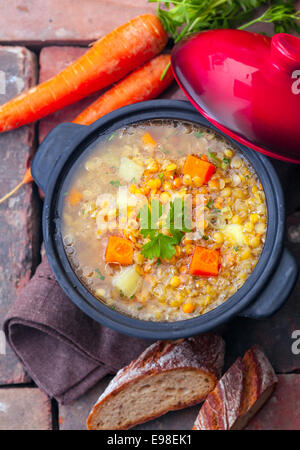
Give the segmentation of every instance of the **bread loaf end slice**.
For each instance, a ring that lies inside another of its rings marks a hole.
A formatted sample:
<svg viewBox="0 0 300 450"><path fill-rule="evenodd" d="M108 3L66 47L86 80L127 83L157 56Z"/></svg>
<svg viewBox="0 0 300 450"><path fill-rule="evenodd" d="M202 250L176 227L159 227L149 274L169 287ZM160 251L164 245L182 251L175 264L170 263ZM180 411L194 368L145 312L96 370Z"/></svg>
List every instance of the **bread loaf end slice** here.
<svg viewBox="0 0 300 450"><path fill-rule="evenodd" d="M195 338L173 341L159 341L152 345L126 367L119 371L95 404L87 420L87 428L91 430L99 429L114 430L128 429L138 424L155 418L169 411L184 408L198 403L204 400L208 394L213 390L221 373L224 361L225 344L221 337L211 334L205 334Z"/></svg>
<svg viewBox="0 0 300 450"><path fill-rule="evenodd" d="M194 425L193 429L198 430L239 430L244 428L250 420L263 405L271 395L277 383L277 378L272 367L267 358L259 347L255 346L249 349L242 359L238 358L222 377L217 384L214 390L209 394L200 411Z"/></svg>

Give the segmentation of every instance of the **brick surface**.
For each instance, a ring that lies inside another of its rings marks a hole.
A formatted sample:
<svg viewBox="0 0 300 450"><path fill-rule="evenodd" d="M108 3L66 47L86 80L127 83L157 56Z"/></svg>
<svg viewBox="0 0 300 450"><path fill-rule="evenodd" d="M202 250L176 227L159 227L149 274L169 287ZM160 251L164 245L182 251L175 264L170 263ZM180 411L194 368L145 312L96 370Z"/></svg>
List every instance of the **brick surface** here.
<svg viewBox="0 0 300 450"><path fill-rule="evenodd" d="M89 413L92 407L97 400L100 395L105 389L112 377L108 376L102 380L83 396L78 399L70 405L59 405L59 428L62 430L86 430L86 421Z"/></svg>
<svg viewBox="0 0 300 450"><path fill-rule="evenodd" d="M279 379L278 384L274 393L270 399L251 421L246 429L253 430L300 430L300 375L296 374L290 374L288 375L279 375L278 378Z"/></svg>
<svg viewBox="0 0 300 450"><path fill-rule="evenodd" d="M30 184L20 189L18 193L0 206L0 326L2 326L4 317L15 298L17 289L27 282L37 262L39 248L39 206L33 185ZM11 132L2 134L0 138L0 197L12 189L23 177L26 165L34 150L34 126L27 126ZM0 73L2 81L0 91L0 104L34 84L35 80L36 63L34 55L26 49L18 47L0 47ZM0 384L15 383L21 383L29 380L19 362L11 350L5 345L0 355Z"/></svg>
<svg viewBox="0 0 300 450"><path fill-rule="evenodd" d="M0 388L0 430L48 430L52 429L52 420L51 403L48 397L43 392L36 388Z"/></svg>
<svg viewBox="0 0 300 450"><path fill-rule="evenodd" d="M66 0L0 0L0 42L12 42L28 45L43 45L58 42L72 44L86 44L99 38L125 22L138 15L156 11L156 5L148 3L147 0L96 0L86 0L82 1Z"/></svg>

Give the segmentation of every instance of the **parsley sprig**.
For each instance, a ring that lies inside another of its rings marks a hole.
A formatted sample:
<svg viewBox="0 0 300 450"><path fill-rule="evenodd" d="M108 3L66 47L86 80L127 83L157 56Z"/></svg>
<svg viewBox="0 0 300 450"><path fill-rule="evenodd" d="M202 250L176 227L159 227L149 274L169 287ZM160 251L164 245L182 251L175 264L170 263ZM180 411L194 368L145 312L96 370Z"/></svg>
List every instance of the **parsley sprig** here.
<svg viewBox="0 0 300 450"><path fill-rule="evenodd" d="M176 253L175 246L180 243L185 233L190 231L190 221L187 220L186 209L183 199L175 198L173 202L170 202L170 207L164 226L169 229L171 236L162 233L160 228L157 227L157 223L163 213L163 206L158 200L154 199L151 201L151 210L146 203L139 212L141 227L140 233L145 237L151 238L148 242L142 246L141 253L148 259L158 258L163 259L171 259ZM188 226L185 225L188 221Z"/></svg>

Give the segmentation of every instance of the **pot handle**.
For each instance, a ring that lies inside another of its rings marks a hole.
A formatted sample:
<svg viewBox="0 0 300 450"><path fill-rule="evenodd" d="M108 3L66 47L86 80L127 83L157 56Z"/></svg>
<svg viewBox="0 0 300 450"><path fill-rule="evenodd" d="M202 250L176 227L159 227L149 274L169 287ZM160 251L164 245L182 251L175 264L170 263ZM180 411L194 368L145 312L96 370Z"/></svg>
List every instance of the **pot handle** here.
<svg viewBox="0 0 300 450"><path fill-rule="evenodd" d="M298 266L294 258L289 251L285 247L278 266L275 272L271 277L267 286L258 297L254 303L240 313L239 316L248 318L259 319L264 319L272 315L282 306L289 296L296 283L298 275Z"/></svg>
<svg viewBox="0 0 300 450"><path fill-rule="evenodd" d="M62 156L67 154L69 150L74 148L74 136L86 126L72 123L62 123L54 128L46 137L40 146L33 160L31 168L32 175L39 188L45 193L48 181L48 180L54 168Z"/></svg>

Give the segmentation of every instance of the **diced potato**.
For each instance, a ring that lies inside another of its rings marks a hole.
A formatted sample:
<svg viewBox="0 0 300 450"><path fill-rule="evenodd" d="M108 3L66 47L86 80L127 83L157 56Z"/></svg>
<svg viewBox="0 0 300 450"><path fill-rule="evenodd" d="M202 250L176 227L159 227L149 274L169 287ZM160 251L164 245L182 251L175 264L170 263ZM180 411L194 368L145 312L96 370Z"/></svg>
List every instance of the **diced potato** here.
<svg viewBox="0 0 300 450"><path fill-rule="evenodd" d="M139 183L143 174L144 170L144 168L130 159L126 157L122 157L120 161L119 174L120 178L126 182L128 183L132 182L137 183Z"/></svg>
<svg viewBox="0 0 300 450"><path fill-rule="evenodd" d="M227 224L229 225L225 225L222 229L222 232L225 236L231 243L233 245L242 245L246 243L245 236L243 232L243 227L239 224Z"/></svg>
<svg viewBox="0 0 300 450"><path fill-rule="evenodd" d="M142 282L142 277L137 273L135 264L123 269L112 278L112 285L120 290L125 296L129 298L133 296L140 286Z"/></svg>
<svg viewBox="0 0 300 450"><path fill-rule="evenodd" d="M116 154L108 152L105 152L102 157L102 160L109 166L114 167L118 167L119 163L119 158Z"/></svg>

